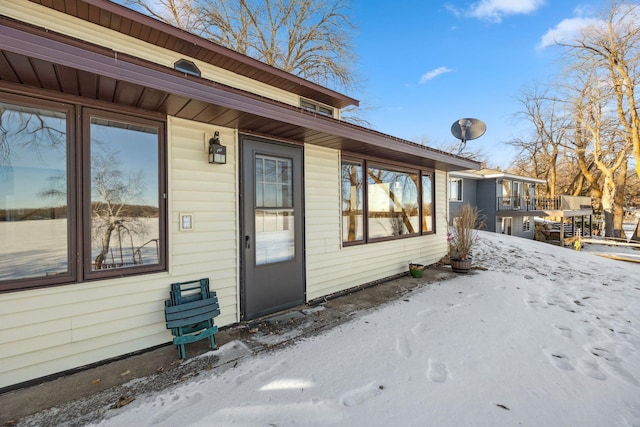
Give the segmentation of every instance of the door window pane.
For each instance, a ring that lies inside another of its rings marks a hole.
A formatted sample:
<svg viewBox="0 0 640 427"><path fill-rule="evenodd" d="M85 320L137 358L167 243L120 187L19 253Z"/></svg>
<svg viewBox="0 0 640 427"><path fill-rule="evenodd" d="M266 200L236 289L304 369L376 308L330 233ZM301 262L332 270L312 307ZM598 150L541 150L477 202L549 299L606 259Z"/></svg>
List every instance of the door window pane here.
<svg viewBox="0 0 640 427"><path fill-rule="evenodd" d="M291 178L292 174L292 159L278 158L260 155L256 155L255 161L256 197L255 203L257 208L289 208L293 207L292 184Z"/></svg>
<svg viewBox="0 0 640 427"><path fill-rule="evenodd" d="M295 253L294 214L293 210L262 210L256 209L255 217L256 237L256 265L260 265L291 260L294 259Z"/></svg>
<svg viewBox="0 0 640 427"><path fill-rule="evenodd" d="M364 237L363 227L364 223L363 216L363 179L362 175L363 171L362 165L357 163L343 162L342 167L341 179L342 193L342 236L343 242L362 241Z"/></svg>
<svg viewBox="0 0 640 427"><path fill-rule="evenodd" d="M255 186L256 190L255 211L255 237L256 265L286 261L294 259L295 253L294 215L293 204L292 168L293 164L291 159L259 155L255 156Z"/></svg>
<svg viewBox="0 0 640 427"><path fill-rule="evenodd" d="M160 263L160 228L159 215L160 211L158 166L159 162L159 128L94 117L90 118L91 188L91 270L120 269Z"/></svg>
<svg viewBox="0 0 640 427"><path fill-rule="evenodd" d="M69 252L69 217L67 155L67 115L63 112L52 111L42 108L32 108L0 102L0 241L5 244L0 245L0 281L54 276L69 273L70 269Z"/></svg>

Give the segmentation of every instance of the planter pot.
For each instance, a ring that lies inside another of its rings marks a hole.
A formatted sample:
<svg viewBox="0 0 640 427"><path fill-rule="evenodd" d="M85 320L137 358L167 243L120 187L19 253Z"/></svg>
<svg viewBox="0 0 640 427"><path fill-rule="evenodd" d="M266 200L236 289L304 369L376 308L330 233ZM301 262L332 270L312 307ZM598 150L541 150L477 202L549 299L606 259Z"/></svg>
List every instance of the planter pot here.
<svg viewBox="0 0 640 427"><path fill-rule="evenodd" d="M409 271L411 276L415 278L420 278L423 276L424 270L424 266L420 264L410 264L409 267Z"/></svg>
<svg viewBox="0 0 640 427"><path fill-rule="evenodd" d="M451 259L450 262L451 267L453 271L453 272L460 273L464 273L462 274L468 273L471 268L471 259L461 260Z"/></svg>

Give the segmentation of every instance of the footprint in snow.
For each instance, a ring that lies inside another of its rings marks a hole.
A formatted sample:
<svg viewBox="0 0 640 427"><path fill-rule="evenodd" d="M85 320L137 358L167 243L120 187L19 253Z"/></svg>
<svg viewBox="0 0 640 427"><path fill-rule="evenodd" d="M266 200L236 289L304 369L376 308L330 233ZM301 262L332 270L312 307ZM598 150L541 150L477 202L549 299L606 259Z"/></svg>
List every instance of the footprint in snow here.
<svg viewBox="0 0 640 427"><path fill-rule="evenodd" d="M568 327L559 325L555 325L556 331L558 334L562 336L567 338L571 338L572 336L572 330Z"/></svg>
<svg viewBox="0 0 640 427"><path fill-rule="evenodd" d="M549 352L544 352L553 365L559 369L568 371L570 370L574 370L574 368L570 362L568 357L564 353L557 351L553 351Z"/></svg>
<svg viewBox="0 0 640 427"><path fill-rule="evenodd" d="M192 394L178 395L173 396L169 405L165 408L155 413L155 414L149 421L149 425L153 425L167 422L167 420L180 413L181 410L188 410L188 408L196 405L204 399L203 393L197 392ZM169 421L170 426L173 423Z"/></svg>
<svg viewBox="0 0 640 427"><path fill-rule="evenodd" d="M381 393L384 388L382 385L378 385L376 382L371 382L359 388L351 390L345 393L341 396L339 400L341 405L348 407L359 405Z"/></svg>
<svg viewBox="0 0 640 427"><path fill-rule="evenodd" d="M598 364L596 361L585 358L582 358L578 363L578 368L581 373L597 380L603 381L607 379L606 375L599 370Z"/></svg>
<svg viewBox="0 0 640 427"><path fill-rule="evenodd" d="M395 346L397 354L401 357L406 358L410 357L412 353L412 351L408 341L406 337L402 336L396 336L396 346Z"/></svg>
<svg viewBox="0 0 640 427"><path fill-rule="evenodd" d="M428 365L427 376L432 382L441 383L445 382L449 376L449 372L445 364L435 360L429 359Z"/></svg>
<svg viewBox="0 0 640 427"><path fill-rule="evenodd" d="M424 322L419 322L411 328L412 333L417 336L418 336L424 333L428 328L428 323Z"/></svg>

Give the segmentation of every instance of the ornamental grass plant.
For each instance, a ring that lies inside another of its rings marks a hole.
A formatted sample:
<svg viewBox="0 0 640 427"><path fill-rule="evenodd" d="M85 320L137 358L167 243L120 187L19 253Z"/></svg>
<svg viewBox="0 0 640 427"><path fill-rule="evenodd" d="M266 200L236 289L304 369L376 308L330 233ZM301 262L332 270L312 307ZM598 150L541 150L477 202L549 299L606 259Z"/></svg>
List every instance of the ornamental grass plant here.
<svg viewBox="0 0 640 427"><path fill-rule="evenodd" d="M459 260L466 260L470 258L472 249L478 237L478 230L484 228L485 225L484 218L480 216L480 211L474 207L467 203L462 206L458 216L454 219L449 238L451 251L449 258Z"/></svg>

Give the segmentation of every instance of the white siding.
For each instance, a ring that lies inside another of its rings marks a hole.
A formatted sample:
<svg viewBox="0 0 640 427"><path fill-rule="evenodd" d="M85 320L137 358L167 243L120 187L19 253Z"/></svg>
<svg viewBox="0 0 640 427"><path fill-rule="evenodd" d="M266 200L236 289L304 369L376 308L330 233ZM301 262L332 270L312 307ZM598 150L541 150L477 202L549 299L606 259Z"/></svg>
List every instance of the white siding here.
<svg viewBox="0 0 640 427"><path fill-rule="evenodd" d="M30 2L26 0L0 0L0 14L42 27L105 47L109 48L116 52L120 52L135 56L157 64L172 68L174 63L180 59L188 59L195 63L202 73L202 77L226 85L258 94L265 97L299 107L299 97L294 94L205 63L153 45L108 29Z"/></svg>
<svg viewBox="0 0 640 427"><path fill-rule="evenodd" d="M164 301L169 295L170 283L209 277L212 289L218 293L222 314L216 318L216 324L221 326L238 322L237 198L236 133L232 130L170 118L168 123L169 143L169 176L168 211L169 272L0 294L0 388L169 342L172 338L164 323ZM220 131L221 142L227 147L227 165L209 165L204 149L205 133L211 134L216 130ZM179 232L178 220L180 211L194 214L194 230Z"/></svg>
<svg viewBox="0 0 640 427"><path fill-rule="evenodd" d="M345 247L341 245L340 180L340 156L339 151L306 144L305 149L305 197L306 213L305 217L306 235L307 301L386 277L407 271L409 261L427 264L435 263L446 254L447 247L446 238L447 229L446 220L446 174L440 171L436 172L436 221L437 233L431 235Z"/></svg>

